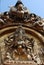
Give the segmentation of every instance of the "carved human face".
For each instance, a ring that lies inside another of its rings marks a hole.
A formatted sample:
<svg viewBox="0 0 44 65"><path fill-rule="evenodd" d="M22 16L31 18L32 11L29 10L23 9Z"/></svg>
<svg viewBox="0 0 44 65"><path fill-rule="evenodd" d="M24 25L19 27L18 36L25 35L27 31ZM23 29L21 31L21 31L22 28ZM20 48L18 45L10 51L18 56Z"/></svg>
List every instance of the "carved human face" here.
<svg viewBox="0 0 44 65"><path fill-rule="evenodd" d="M23 9L23 5L21 4L19 4L17 8L19 11Z"/></svg>

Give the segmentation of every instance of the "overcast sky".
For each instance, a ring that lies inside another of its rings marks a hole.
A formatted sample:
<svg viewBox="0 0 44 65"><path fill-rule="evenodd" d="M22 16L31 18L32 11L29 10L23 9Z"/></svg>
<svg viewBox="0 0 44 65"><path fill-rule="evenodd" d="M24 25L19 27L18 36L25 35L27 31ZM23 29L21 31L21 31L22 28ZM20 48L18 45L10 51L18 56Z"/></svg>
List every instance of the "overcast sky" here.
<svg viewBox="0 0 44 65"><path fill-rule="evenodd" d="M29 9L29 11L38 15L44 18L44 0L21 0L25 6ZM16 0L0 0L0 12L8 11L10 9L9 6L16 5L14 4L18 1Z"/></svg>

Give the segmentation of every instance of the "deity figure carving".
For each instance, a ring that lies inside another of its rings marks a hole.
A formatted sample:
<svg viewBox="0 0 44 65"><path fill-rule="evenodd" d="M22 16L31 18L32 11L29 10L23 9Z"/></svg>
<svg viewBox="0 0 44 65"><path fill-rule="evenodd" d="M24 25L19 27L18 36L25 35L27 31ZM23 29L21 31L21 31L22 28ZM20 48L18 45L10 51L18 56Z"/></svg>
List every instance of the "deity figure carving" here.
<svg viewBox="0 0 44 65"><path fill-rule="evenodd" d="M27 65L42 65L43 64L44 65L44 18L42 18L39 16L33 13L29 13L31 12L29 11L28 10L21 1L22 0L18 0L16 4L14 6L10 7L10 10L8 11L6 11L0 14L0 65L17 65L18 62L19 64L20 65L24 63L24 65L26 64Z"/></svg>
<svg viewBox="0 0 44 65"><path fill-rule="evenodd" d="M34 54L34 44L35 42L33 38L28 38L28 37L25 31L22 27L23 26L19 26L14 33L9 36L5 39L4 40L6 53L5 51L4 62L4 63L8 62L11 61L9 62L20 61L33 61L38 63L42 63L41 62L41 61L38 55L36 54ZM40 62L38 62L39 60Z"/></svg>

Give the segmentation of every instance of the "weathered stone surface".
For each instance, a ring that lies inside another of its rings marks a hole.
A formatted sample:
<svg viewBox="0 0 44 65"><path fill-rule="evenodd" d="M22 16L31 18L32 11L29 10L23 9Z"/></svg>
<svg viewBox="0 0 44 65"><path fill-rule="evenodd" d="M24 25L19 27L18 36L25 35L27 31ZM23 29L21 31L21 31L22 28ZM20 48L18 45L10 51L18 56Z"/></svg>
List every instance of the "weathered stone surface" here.
<svg viewBox="0 0 44 65"><path fill-rule="evenodd" d="M17 64L22 65L36 65L40 64L38 65L43 64L44 65L44 19L43 19L37 15L33 13L30 13L26 7L24 7L23 3L19 0L14 7L13 5L8 12L3 12L5 13L0 14L0 65L2 64L3 65L19 65ZM17 63L16 61L17 59Z"/></svg>

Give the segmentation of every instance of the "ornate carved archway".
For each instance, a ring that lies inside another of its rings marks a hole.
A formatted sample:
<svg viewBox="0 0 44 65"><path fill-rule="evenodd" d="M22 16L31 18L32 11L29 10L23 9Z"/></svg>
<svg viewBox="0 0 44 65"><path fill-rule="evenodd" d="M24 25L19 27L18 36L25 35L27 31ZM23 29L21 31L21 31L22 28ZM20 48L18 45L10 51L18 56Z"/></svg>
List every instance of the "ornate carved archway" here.
<svg viewBox="0 0 44 65"><path fill-rule="evenodd" d="M25 7L24 6L22 2L20 1L18 1L15 6L11 7L9 12L4 12L3 15L1 13L0 18L0 52L1 50L0 59L1 60L0 64L6 65L9 64L7 65L12 64L13 65L18 63L21 64L22 63L23 65L23 63L27 65L30 64L30 65L34 65L35 63L35 65L40 64L44 64L43 62L44 60L44 20L40 17L35 14L28 12L27 8Z"/></svg>

